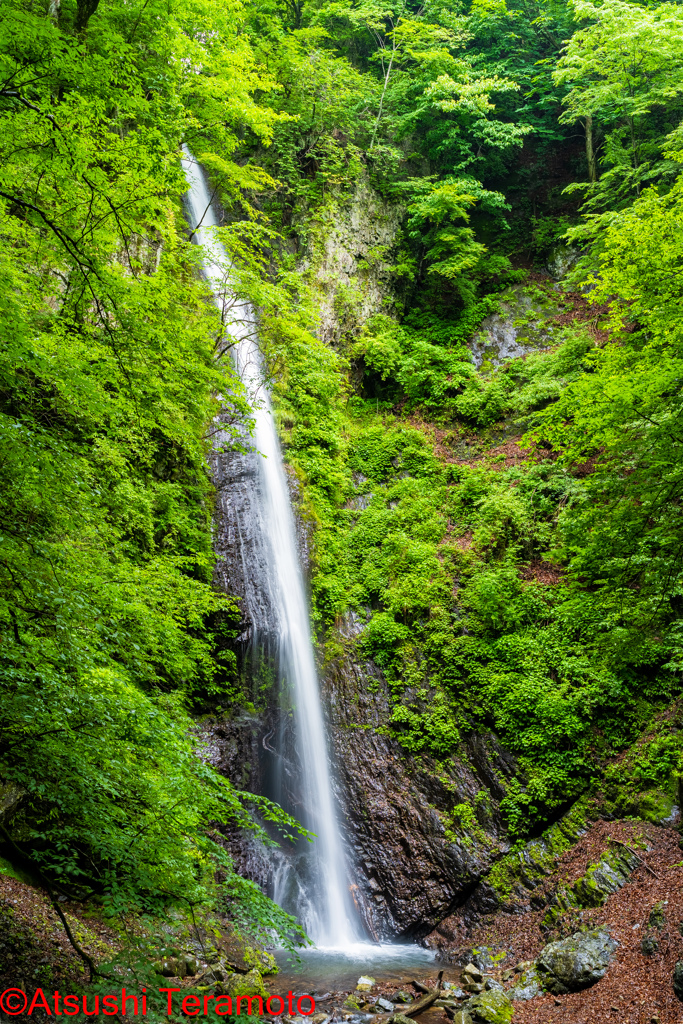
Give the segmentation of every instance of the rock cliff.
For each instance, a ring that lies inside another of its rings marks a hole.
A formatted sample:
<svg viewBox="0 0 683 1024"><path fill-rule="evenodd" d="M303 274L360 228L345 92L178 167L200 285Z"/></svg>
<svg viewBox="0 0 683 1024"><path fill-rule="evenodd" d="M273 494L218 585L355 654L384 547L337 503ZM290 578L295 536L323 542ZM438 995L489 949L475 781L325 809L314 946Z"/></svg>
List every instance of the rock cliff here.
<svg viewBox="0 0 683 1024"><path fill-rule="evenodd" d="M400 936L421 938L465 900L494 859L508 848L498 805L505 792L504 782L514 771L514 760L501 748L494 735L471 733L447 762L438 764L430 758L409 756L388 733L389 696L385 682L374 664L356 658L348 629L345 653L326 667L322 683L325 702L328 707L333 758L336 764L341 817L354 867L357 900L370 934L378 938ZM449 814L458 804L476 804L477 820L472 827L449 828Z"/></svg>

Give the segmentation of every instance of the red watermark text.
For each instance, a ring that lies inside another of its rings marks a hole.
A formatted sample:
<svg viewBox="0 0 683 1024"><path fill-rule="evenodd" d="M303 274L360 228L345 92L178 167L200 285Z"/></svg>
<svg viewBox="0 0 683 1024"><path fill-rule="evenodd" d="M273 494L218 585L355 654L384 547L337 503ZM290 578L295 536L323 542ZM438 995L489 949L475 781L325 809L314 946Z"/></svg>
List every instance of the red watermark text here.
<svg viewBox="0 0 683 1024"><path fill-rule="evenodd" d="M102 995L85 995L63 994L58 991L46 992L40 987L30 994L16 987L7 989L0 994L0 1011L8 1016L29 1015L39 1010L49 1016L102 1015L147 1016L148 994L146 987L134 994L123 988L118 993ZM170 1015L178 1011L189 1017L197 1016L255 1015L279 1016L283 1014L309 1016L315 1012L315 999L309 995L294 997L290 990L285 997L277 995L267 996L265 1000L260 996L198 995L187 994L183 996L181 988L159 988L159 1008ZM154 1004L158 1001L154 994Z"/></svg>

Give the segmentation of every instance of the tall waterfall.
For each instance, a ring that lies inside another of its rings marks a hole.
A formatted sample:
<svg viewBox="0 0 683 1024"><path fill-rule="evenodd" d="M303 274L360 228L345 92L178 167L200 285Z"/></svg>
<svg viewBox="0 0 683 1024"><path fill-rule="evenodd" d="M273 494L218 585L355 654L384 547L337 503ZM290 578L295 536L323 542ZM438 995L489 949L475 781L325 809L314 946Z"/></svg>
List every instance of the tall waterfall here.
<svg viewBox="0 0 683 1024"><path fill-rule="evenodd" d="M258 532L259 565L243 565L248 605L270 609L272 621L259 627L275 634L280 685L293 693L297 751L301 766L303 809L297 808L297 817L318 836L305 853L306 867L303 897L295 908L310 937L320 946L345 946L359 939L348 893L344 855L334 806L326 740L304 585L298 556L295 527L284 467L268 393L262 383L261 360L254 334L254 319L250 306L240 303L226 329L236 342L234 348L237 371L248 393L255 422L253 435L258 469L247 499L257 524L250 526ZM183 165L188 184L187 207L195 238L204 248L204 270L220 309L226 285L227 254L214 233L217 222L203 172L185 147ZM286 862L273 867L275 901L285 903L285 891L291 890Z"/></svg>

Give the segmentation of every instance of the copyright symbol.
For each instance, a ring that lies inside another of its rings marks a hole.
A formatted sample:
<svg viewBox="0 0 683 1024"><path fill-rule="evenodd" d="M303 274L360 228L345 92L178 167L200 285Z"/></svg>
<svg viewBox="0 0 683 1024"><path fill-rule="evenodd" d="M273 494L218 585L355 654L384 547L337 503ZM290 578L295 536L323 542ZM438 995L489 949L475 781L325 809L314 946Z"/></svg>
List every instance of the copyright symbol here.
<svg viewBox="0 0 683 1024"><path fill-rule="evenodd" d="M0 1009L5 1013L9 1015L16 1015L21 1013L27 1008L27 996L23 991L17 988L11 988L4 991L0 996Z"/></svg>

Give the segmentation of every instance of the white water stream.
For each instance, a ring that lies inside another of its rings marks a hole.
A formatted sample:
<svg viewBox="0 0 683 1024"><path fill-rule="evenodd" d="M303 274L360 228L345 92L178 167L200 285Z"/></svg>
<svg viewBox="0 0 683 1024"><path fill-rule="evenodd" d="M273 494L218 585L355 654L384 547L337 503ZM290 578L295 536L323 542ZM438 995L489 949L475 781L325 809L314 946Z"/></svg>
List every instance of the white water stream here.
<svg viewBox="0 0 683 1024"><path fill-rule="evenodd" d="M304 824L318 836L306 856L308 898L298 906L305 930L318 946L346 947L360 939L360 929L351 911L344 855L334 806L324 724L312 644L306 597L297 551L295 525L276 428L267 389L263 386L260 354L255 338L253 313L248 304L233 306L225 328L236 342L234 348L236 367L249 396L255 422L253 441L258 453L259 525L266 535L269 566L268 589L277 613L279 672L282 684L293 689L298 752L303 785ZM216 304L222 309L229 273L229 259L214 230L218 224L202 170L185 147L183 167L189 187L187 205L195 239L203 246L205 276L213 287ZM288 872L274 866L274 897L277 903L284 900Z"/></svg>

